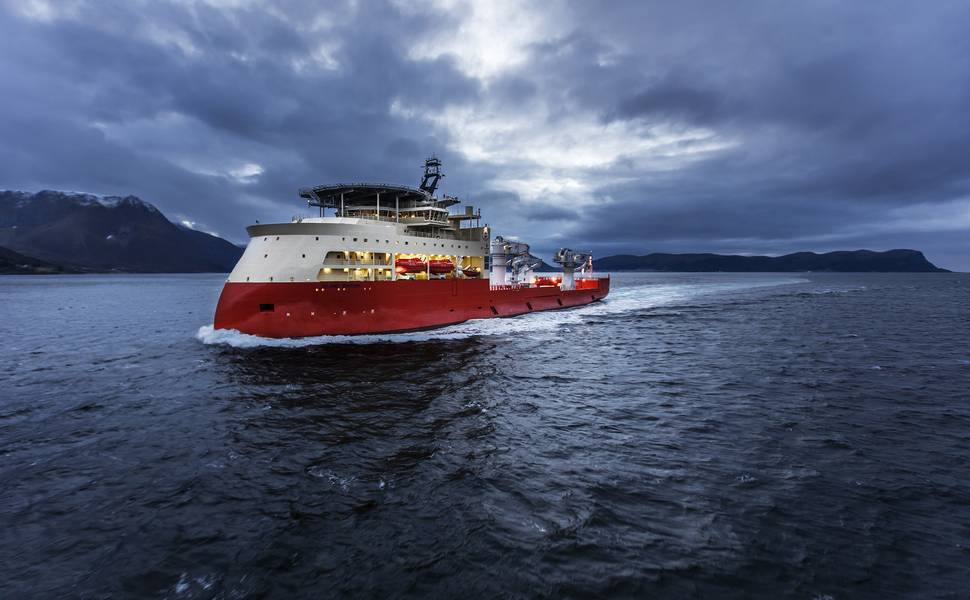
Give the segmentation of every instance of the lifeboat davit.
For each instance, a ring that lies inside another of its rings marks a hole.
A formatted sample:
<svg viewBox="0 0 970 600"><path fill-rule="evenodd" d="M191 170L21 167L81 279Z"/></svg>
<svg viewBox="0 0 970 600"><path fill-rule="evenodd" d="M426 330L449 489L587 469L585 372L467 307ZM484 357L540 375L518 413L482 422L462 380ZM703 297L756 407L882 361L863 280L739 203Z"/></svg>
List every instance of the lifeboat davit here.
<svg viewBox="0 0 970 600"><path fill-rule="evenodd" d="M400 258L395 260L395 270L399 273L413 273L424 272L428 268L428 264L419 258Z"/></svg>
<svg viewBox="0 0 970 600"><path fill-rule="evenodd" d="M429 269L432 274L446 274L451 273L454 269L454 264L451 260L445 259L433 259L429 261Z"/></svg>

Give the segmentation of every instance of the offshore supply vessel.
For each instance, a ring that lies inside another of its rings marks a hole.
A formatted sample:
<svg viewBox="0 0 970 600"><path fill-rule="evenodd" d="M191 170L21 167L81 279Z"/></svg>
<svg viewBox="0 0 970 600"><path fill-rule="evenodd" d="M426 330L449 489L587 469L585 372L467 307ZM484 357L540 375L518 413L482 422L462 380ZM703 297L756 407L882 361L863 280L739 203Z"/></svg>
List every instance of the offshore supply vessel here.
<svg viewBox="0 0 970 600"><path fill-rule="evenodd" d="M323 185L299 190L299 195L320 212L318 217L295 217L291 222L248 226L249 243L224 285L216 310L213 327L266 337L296 337L403 332L451 325L472 319L513 316L531 312L580 306L603 299L609 293L610 277L593 277L591 253L561 248L553 258L562 268L561 274L540 277L534 270L542 263L523 242L491 236L488 225L481 225L481 212L468 205L456 213L450 209L461 202L454 196L434 194L443 175L439 158L427 159L420 187L375 183Z"/></svg>

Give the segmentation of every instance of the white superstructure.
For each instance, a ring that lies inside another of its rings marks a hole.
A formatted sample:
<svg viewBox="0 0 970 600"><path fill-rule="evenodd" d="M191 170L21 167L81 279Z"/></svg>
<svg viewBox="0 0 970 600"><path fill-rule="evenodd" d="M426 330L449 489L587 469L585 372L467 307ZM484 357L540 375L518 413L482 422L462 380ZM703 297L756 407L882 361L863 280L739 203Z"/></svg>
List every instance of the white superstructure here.
<svg viewBox="0 0 970 600"><path fill-rule="evenodd" d="M232 283L383 281L401 279L489 278L491 286L530 286L536 282L534 271L542 261L531 254L528 243L497 237L491 242L488 225L481 226L481 214L468 205L459 213L450 210L461 201L451 196L436 197L434 193L441 177L439 159L432 157L426 161L424 176L419 188L390 184L361 183L326 185L299 190L308 205L319 209L319 216L295 218L289 223L257 224L247 228L251 241L227 280ZM573 270L590 263L589 254L560 249L556 259L563 267L562 289L575 289Z"/></svg>
<svg viewBox="0 0 970 600"><path fill-rule="evenodd" d="M228 277L231 282L313 281L359 281L396 279L399 275L395 269L396 259L413 258L451 260L456 265L456 277L466 277L460 269L474 267L484 273L484 258L488 252L488 227L459 228L447 233L440 231L433 234L417 231L402 223L338 216L302 218L289 223L253 225L249 227L250 241L242 257Z"/></svg>
<svg viewBox="0 0 970 600"><path fill-rule="evenodd" d="M489 247L488 227L480 224L481 214L468 205L463 212L452 213L450 208L460 203L457 198L446 195L438 199L434 194L441 177L439 159L432 157L426 161L424 176L419 188L390 184L361 183L325 185L299 190L308 205L319 209L319 216L295 218L291 223L259 224L248 227L250 241L241 259L229 276L229 282L381 281L402 278L415 279L446 278L480 278L485 271L485 260ZM426 264L425 273L415 269L414 264Z"/></svg>

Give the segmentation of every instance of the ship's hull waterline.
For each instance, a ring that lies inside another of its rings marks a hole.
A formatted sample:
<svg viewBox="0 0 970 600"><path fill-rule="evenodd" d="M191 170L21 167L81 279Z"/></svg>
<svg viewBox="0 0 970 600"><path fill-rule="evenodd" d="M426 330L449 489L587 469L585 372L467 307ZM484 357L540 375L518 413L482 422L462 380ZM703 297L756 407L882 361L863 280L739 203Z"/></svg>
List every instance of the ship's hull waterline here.
<svg viewBox="0 0 970 600"><path fill-rule="evenodd" d="M559 286L491 286L487 279L455 279L425 281L297 282L226 282L219 300L214 325L216 329L230 329L260 337L280 338L393 333L441 327L475 319L516 316L528 313L581 306L604 299L609 293L610 278L576 280L577 290L561 290Z"/></svg>

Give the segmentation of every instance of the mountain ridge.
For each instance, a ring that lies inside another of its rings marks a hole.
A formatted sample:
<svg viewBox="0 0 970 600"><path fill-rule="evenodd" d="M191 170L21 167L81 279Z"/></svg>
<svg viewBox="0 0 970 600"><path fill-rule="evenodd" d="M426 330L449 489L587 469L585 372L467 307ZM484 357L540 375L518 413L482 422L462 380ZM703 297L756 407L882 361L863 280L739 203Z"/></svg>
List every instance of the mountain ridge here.
<svg viewBox="0 0 970 600"><path fill-rule="evenodd" d="M0 273L104 272L229 272L241 256L243 249L219 237L170 221L153 205L135 196L98 196L86 193L43 190L39 192L0 191ZM930 263L920 251L908 249L897 249L880 252L867 250L840 251L824 253L800 252L779 256L722 255L709 253L625 255L614 255L597 259L594 264L599 271L721 272L949 272ZM557 267L543 263L537 271L557 271Z"/></svg>
<svg viewBox="0 0 970 600"><path fill-rule="evenodd" d="M43 190L35 193L18 191L0 191L0 246L33 259L76 270L99 272L111 271L138 272L229 272L242 253L242 249L221 238L174 223L166 218L154 205L135 196L98 196L84 193Z"/></svg>

